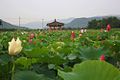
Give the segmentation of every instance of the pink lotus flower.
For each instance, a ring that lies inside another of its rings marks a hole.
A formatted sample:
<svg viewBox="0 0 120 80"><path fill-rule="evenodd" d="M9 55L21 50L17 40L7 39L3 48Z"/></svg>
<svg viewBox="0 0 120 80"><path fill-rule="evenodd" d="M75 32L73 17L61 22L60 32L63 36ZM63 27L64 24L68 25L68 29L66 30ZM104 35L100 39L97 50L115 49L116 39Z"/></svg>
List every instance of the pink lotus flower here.
<svg viewBox="0 0 120 80"><path fill-rule="evenodd" d="M111 29L111 28L110 24L108 24L106 30L108 33Z"/></svg>
<svg viewBox="0 0 120 80"><path fill-rule="evenodd" d="M75 38L75 32L73 30L71 33L71 37L74 38Z"/></svg>
<svg viewBox="0 0 120 80"><path fill-rule="evenodd" d="M75 32L73 30L71 33L71 38L73 42L75 37Z"/></svg>
<svg viewBox="0 0 120 80"><path fill-rule="evenodd" d="M32 43L32 39L29 39L29 43Z"/></svg>
<svg viewBox="0 0 120 80"><path fill-rule="evenodd" d="M104 54L100 56L100 61L105 61L105 57Z"/></svg>
<svg viewBox="0 0 120 80"><path fill-rule="evenodd" d="M35 34L31 33L29 37L31 39L33 39L35 36Z"/></svg>

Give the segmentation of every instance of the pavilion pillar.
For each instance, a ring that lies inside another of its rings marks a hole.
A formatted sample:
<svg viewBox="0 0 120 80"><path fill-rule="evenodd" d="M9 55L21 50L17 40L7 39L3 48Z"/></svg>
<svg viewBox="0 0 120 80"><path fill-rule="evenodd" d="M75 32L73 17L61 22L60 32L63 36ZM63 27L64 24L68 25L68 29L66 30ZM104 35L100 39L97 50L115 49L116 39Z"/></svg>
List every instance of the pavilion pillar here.
<svg viewBox="0 0 120 80"><path fill-rule="evenodd" d="M62 26L61 25L60 30L62 30Z"/></svg>
<svg viewBox="0 0 120 80"><path fill-rule="evenodd" d="M54 29L55 32L56 29L55 25L53 29Z"/></svg>
<svg viewBox="0 0 120 80"><path fill-rule="evenodd" d="M49 27L49 31L53 30L52 29L50 25Z"/></svg>
<svg viewBox="0 0 120 80"><path fill-rule="evenodd" d="M58 29L58 27L56 27L56 32Z"/></svg>

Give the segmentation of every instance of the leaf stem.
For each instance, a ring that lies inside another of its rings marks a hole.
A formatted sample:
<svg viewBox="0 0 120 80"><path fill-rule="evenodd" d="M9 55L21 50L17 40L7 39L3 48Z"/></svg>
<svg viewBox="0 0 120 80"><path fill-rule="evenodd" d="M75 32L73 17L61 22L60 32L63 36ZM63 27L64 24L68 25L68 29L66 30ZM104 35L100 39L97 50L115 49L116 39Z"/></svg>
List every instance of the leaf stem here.
<svg viewBox="0 0 120 80"><path fill-rule="evenodd" d="M15 65L14 56L12 56L12 73L11 80L14 80L14 75Z"/></svg>

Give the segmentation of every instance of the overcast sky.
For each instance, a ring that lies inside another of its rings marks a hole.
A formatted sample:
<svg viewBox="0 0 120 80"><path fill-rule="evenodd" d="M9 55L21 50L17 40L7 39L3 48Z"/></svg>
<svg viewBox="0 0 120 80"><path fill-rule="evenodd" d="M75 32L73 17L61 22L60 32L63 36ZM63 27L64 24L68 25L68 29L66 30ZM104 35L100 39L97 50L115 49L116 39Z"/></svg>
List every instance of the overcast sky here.
<svg viewBox="0 0 120 80"><path fill-rule="evenodd" d="M73 17L88 17L95 16L112 15L120 15L120 0L0 0L0 18L2 18L2 19L13 23L17 23L18 22L18 18L20 15L22 23L23 23L31 21L38 21L42 19L48 20L53 19L61 19Z"/></svg>

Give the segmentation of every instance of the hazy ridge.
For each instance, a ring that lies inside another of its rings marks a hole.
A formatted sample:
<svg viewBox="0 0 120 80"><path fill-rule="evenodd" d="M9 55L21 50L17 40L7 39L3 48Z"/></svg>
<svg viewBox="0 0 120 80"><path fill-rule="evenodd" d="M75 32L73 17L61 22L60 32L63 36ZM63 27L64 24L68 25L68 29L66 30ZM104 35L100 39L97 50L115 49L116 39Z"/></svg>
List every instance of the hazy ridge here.
<svg viewBox="0 0 120 80"><path fill-rule="evenodd" d="M90 17L86 18L86 17L79 18L75 18L61 19L57 19L57 21L62 22L65 24L64 27L65 28L77 28L86 27L89 21L94 20L92 19L97 19L98 20L103 18L112 17L110 16L97 16L95 17ZM11 24L0 19L0 20L2 23L2 25L0 25L0 30L1 28L4 29L14 29L23 28L24 30L25 26L27 28L34 29L38 29L47 28L46 24L54 21L55 20L47 21L42 21L44 22L39 21L35 22L31 22L26 24L21 24L21 27ZM120 19L120 16L118 15L113 17L118 17L116 18Z"/></svg>

